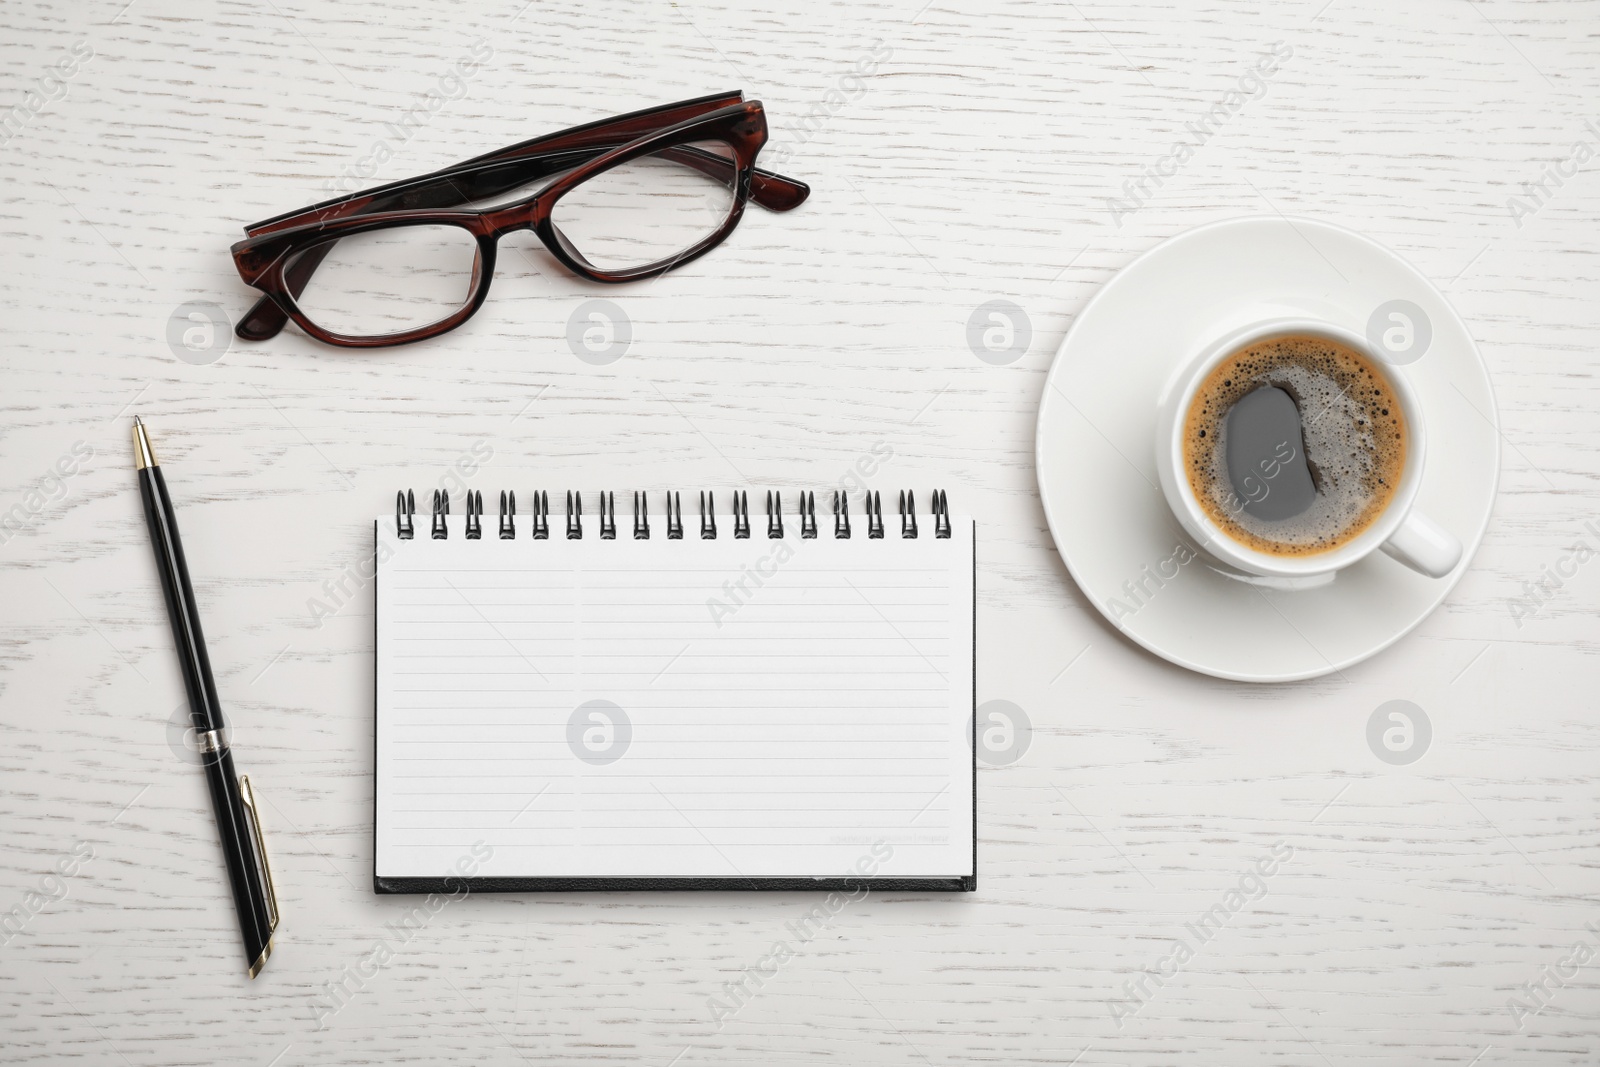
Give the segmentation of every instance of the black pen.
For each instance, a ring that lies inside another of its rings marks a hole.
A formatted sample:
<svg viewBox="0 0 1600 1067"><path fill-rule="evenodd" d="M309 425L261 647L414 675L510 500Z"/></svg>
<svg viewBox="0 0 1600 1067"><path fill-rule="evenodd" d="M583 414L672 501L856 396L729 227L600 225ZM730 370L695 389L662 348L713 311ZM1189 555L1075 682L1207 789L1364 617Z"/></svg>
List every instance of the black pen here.
<svg viewBox="0 0 1600 1067"><path fill-rule="evenodd" d="M278 924L278 911L255 802L247 777L236 775L195 600L170 498L141 420L136 415L133 430L137 476L187 692L190 709L215 810L218 829L243 938L248 974L252 979L259 974L271 952L273 932Z"/></svg>

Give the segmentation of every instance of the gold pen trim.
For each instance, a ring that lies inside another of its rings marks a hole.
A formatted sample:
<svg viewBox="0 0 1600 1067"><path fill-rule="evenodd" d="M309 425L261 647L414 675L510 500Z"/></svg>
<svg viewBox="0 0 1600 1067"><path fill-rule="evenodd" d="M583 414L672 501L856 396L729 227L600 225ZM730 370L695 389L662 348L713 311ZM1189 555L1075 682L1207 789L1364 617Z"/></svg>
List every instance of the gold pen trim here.
<svg viewBox="0 0 1600 1067"><path fill-rule="evenodd" d="M279 923L279 913L274 884L260 823L259 815L247 775L240 775L239 780L241 798L251 822L252 834L265 885L270 930L276 931ZM261 959L257 961L256 969L262 964L270 953L271 941L270 937Z"/></svg>
<svg viewBox="0 0 1600 1067"><path fill-rule="evenodd" d="M279 912L273 879L261 829L258 811L248 777L242 774L239 778L240 797L250 821L252 836L264 881L270 930L275 932L279 922ZM273 938L270 934L260 956L248 969L248 976L252 980L260 973L272 951Z"/></svg>
<svg viewBox="0 0 1600 1067"><path fill-rule="evenodd" d="M140 418L135 416L133 435L136 469L158 466L147 434Z"/></svg>
<svg viewBox="0 0 1600 1067"><path fill-rule="evenodd" d="M272 940L270 937L260 957L252 964L248 970L248 975L250 979L254 979L261 971L272 950Z"/></svg>

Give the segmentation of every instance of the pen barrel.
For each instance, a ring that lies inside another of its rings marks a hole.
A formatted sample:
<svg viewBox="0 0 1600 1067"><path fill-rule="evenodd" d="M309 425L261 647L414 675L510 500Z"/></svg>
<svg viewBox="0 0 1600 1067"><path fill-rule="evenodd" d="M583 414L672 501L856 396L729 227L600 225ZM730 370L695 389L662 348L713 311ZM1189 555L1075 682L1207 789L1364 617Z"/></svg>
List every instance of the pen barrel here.
<svg viewBox="0 0 1600 1067"><path fill-rule="evenodd" d="M258 854L254 823L226 741L226 729L172 504L159 466L151 464L137 471L152 543L195 728L202 742L203 762L251 978L258 974L269 952L276 912L269 900L270 889L265 857Z"/></svg>
<svg viewBox="0 0 1600 1067"><path fill-rule="evenodd" d="M225 726L175 516L159 465L139 469L138 476L152 543L188 697L193 725L197 731L219 730Z"/></svg>
<svg viewBox="0 0 1600 1067"><path fill-rule="evenodd" d="M230 750L222 748L204 753L204 768L213 802L221 847L224 855L247 958L253 969L259 966L273 933L265 887L249 816L245 808Z"/></svg>

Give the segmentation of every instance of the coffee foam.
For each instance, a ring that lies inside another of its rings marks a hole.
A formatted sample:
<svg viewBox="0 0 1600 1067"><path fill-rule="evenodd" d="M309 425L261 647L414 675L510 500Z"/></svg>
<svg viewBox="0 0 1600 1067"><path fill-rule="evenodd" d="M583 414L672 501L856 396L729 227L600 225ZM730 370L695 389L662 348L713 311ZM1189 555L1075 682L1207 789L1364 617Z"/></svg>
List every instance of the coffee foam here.
<svg viewBox="0 0 1600 1067"><path fill-rule="evenodd" d="M1315 336L1293 335L1256 342L1228 356L1203 381L1190 402L1183 433L1183 458L1190 486L1205 513L1219 528L1246 547L1272 555L1293 556L1312 555L1342 547L1368 527L1391 501L1406 459L1406 431L1397 397L1383 374L1365 356L1338 342ZM1302 447L1317 491L1315 502L1297 516L1273 522L1249 514L1232 486L1226 460L1227 415L1241 398L1264 386L1275 386L1290 394L1299 412L1303 441L1290 443Z"/></svg>

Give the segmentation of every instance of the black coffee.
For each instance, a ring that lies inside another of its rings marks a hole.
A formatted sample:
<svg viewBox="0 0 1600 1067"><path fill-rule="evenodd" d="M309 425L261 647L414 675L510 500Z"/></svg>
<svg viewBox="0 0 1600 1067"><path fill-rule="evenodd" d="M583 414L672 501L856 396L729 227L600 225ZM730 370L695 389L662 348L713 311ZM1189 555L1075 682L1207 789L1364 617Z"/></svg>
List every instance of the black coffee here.
<svg viewBox="0 0 1600 1067"><path fill-rule="evenodd" d="M1237 401L1227 414L1221 434L1229 481L1246 514L1271 522L1280 522L1301 515L1316 504L1317 491L1304 450L1304 439L1298 405L1286 389L1272 385L1261 385Z"/></svg>
<svg viewBox="0 0 1600 1067"><path fill-rule="evenodd" d="M1206 514L1221 529L1249 548L1275 555L1307 555L1339 548L1364 530L1390 503L1405 461L1406 430L1397 398L1384 375L1362 354L1335 341L1308 335L1293 335L1257 342L1230 355L1202 382L1185 416L1184 460L1191 487Z"/></svg>

